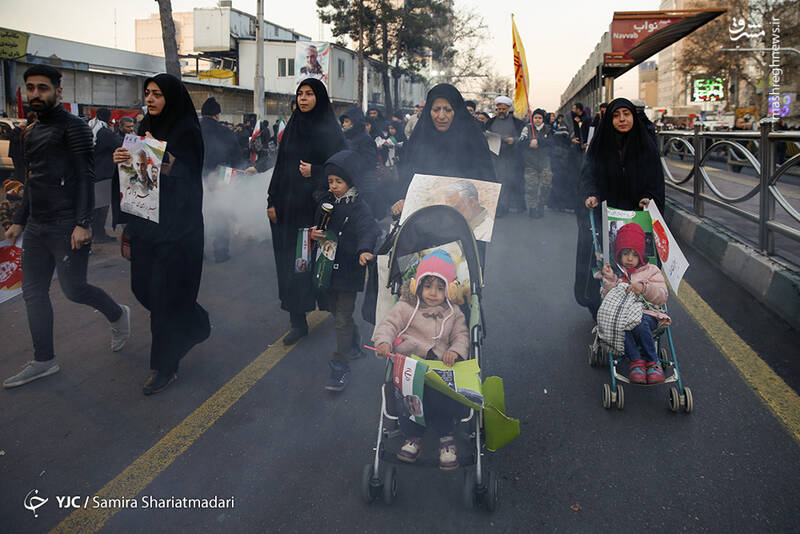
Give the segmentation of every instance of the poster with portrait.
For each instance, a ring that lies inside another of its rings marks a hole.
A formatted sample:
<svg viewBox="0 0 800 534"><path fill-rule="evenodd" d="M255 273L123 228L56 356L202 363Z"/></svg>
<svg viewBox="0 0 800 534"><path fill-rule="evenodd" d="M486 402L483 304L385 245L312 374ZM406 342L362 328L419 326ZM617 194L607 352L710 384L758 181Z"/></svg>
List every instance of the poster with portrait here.
<svg viewBox="0 0 800 534"><path fill-rule="evenodd" d="M0 242L0 303L7 301L22 292L22 236L20 236L13 246L8 238Z"/></svg>
<svg viewBox="0 0 800 534"><path fill-rule="evenodd" d="M617 266L612 255L614 254L613 245L620 227L630 223L636 223L645 231L645 253L648 257L649 262L657 265L660 260L662 269L673 291L677 293L681 281L689 265L688 261L682 252L654 202L649 202L645 211L620 210L609 206L604 202L602 207L603 211L603 250L604 262L609 263L620 276L622 267Z"/></svg>
<svg viewBox="0 0 800 534"><path fill-rule="evenodd" d="M395 404L399 412L399 417L410 420L421 425L425 425L423 401L423 396L425 381L425 376L428 371L429 367L426 363L413 358L398 354L390 356L393 361L392 381Z"/></svg>
<svg viewBox="0 0 800 534"><path fill-rule="evenodd" d="M499 183L461 178L416 174L412 180L408 190L400 220L401 225L410 214L424 207L435 205L448 205L454 207L464 216L473 232L476 240L490 242L492 234L497 206L501 188Z"/></svg>
<svg viewBox="0 0 800 534"><path fill-rule="evenodd" d="M127 134L124 139L122 147L128 150L131 156L131 160L118 164L121 197L120 202L120 209L124 212L158 223L159 219L159 211L160 171L167 143L156 139Z"/></svg>
<svg viewBox="0 0 800 534"><path fill-rule="evenodd" d="M323 82L327 89L328 85L329 69L332 50L331 44L327 42L307 41L296 41L296 57L295 61L296 69L296 86L299 86L300 82L307 78L315 78Z"/></svg>

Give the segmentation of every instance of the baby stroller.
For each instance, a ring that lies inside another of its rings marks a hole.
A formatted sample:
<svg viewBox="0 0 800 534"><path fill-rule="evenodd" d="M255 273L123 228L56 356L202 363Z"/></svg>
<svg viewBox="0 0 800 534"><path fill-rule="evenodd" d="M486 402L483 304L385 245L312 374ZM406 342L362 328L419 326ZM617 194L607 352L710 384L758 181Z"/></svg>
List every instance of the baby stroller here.
<svg viewBox="0 0 800 534"><path fill-rule="evenodd" d="M470 358L478 359L482 368L485 364L482 343L484 333L480 302L483 283L477 245L470 227L462 215L452 207L437 205L423 208L413 213L396 232L389 259L389 288L396 299L399 294L405 272L400 264L408 255L456 241L460 243L468 267L470 284L468 290L470 297L465 311L470 333ZM381 496L386 504L391 504L397 495L397 470L394 464L401 463L395 456L395 450L388 451L390 440L400 435L400 430L396 427L399 415L392 389L393 364L391 359L387 358L385 379L381 389L381 405L374 459L363 467L361 482L361 495L367 504ZM459 454L459 464L464 472L461 502L469 509L483 504L491 512L496 509L498 502L498 476L486 467L484 418L483 413L464 406L464 413L458 425L457 437L464 433L471 446L469 455ZM435 466L433 461L420 458L413 464L402 463L408 466Z"/></svg>
<svg viewBox="0 0 800 534"><path fill-rule="evenodd" d="M678 412L682 410L686 413L691 413L693 409L693 396L689 386L684 386L681 375L669 325L660 327L653 332L660 363L666 376L663 384L676 384L669 388L668 404L671 411ZM594 367L608 365L610 369L611 383L603 384L603 395L602 406L609 410L614 403L619 411L624 408L625 401L624 390L620 382L637 386L649 387L663 385L659 384L632 384L628 377L621 375L615 367L625 358L624 354L615 355L610 347L598 336L598 327L595 325L593 342L588 349L589 364ZM590 214L591 230L594 244L596 264L602 265L603 261L603 253L600 247L596 228L594 210ZM652 233L652 222L648 215L645 220L641 218L636 221L646 233ZM658 262L658 254L649 254L650 262L660 266ZM667 308L665 304L660 310L667 314ZM593 271L596 275L600 268L596 265Z"/></svg>

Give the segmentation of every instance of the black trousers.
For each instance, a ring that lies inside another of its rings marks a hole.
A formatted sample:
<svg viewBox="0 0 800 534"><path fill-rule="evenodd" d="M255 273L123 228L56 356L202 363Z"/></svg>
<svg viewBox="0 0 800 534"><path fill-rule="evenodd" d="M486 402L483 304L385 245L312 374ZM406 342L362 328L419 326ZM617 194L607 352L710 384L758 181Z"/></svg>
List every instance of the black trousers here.
<svg viewBox="0 0 800 534"><path fill-rule="evenodd" d="M203 252L203 227L177 242L154 243L132 235L131 246L131 283L132 291L141 304L150 311L151 336L152 334L150 365L152 370L168 373L176 373L180 361L192 347L208 338L210 334L210 324L208 314L196 301L201 280Z"/></svg>
<svg viewBox="0 0 800 534"><path fill-rule="evenodd" d="M102 313L111 322L118 320L122 313L121 307L104 291L87 283L87 270L90 244L75 250L71 249L71 236L75 226L73 221L66 221L59 223L39 223L29 220L23 233L22 256L23 282L22 286L30 330L34 347L34 357L38 362L54 359L53 329L53 308L48 293L55 268L64 295L71 301L91 306Z"/></svg>

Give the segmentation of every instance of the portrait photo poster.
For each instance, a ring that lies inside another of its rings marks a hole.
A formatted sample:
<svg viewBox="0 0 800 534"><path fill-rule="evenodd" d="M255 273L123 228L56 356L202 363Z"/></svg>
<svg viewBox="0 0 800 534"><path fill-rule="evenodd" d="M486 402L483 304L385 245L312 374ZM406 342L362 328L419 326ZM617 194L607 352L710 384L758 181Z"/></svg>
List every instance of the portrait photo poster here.
<svg viewBox="0 0 800 534"><path fill-rule="evenodd" d="M329 42L309 41L296 41L295 62L296 68L295 81L297 87L304 79L313 78L320 80L328 88L329 68L332 48Z"/></svg>
<svg viewBox="0 0 800 534"><path fill-rule="evenodd" d="M156 139L127 134L124 139L122 147L128 150L131 156L131 161L118 164L120 185L120 207L121 211L158 223L159 215L160 171L167 143Z"/></svg>
<svg viewBox="0 0 800 534"><path fill-rule="evenodd" d="M613 244L620 228L626 224L636 223L645 231L645 253L648 257L649 262L658 265L659 259L663 272L676 295L683 276L688 268L689 264L677 243L654 202L649 202L646 211L621 210L611 207L604 201L603 206L603 251L604 261L612 266L616 273L619 269L612 260Z"/></svg>
<svg viewBox="0 0 800 534"><path fill-rule="evenodd" d="M501 184L492 182L462 178L416 174L413 178L409 186L400 220L400 225L404 223L408 216L421 208L434 205L448 205L455 208L464 216L473 232L476 240L490 242L492 235L496 211L501 188Z"/></svg>

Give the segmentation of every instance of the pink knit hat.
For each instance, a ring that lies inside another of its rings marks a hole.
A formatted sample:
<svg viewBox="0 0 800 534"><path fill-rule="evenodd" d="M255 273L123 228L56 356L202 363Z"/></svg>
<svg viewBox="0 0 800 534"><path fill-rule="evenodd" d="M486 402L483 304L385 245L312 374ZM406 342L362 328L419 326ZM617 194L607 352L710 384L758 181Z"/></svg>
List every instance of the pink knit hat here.
<svg viewBox="0 0 800 534"><path fill-rule="evenodd" d="M421 280L426 276L434 276L441 279L444 283L446 288L449 288L451 283L456 280L456 269L450 255L445 251L441 249L437 249L424 257L418 265L416 276L416 286L415 290L420 287Z"/></svg>

